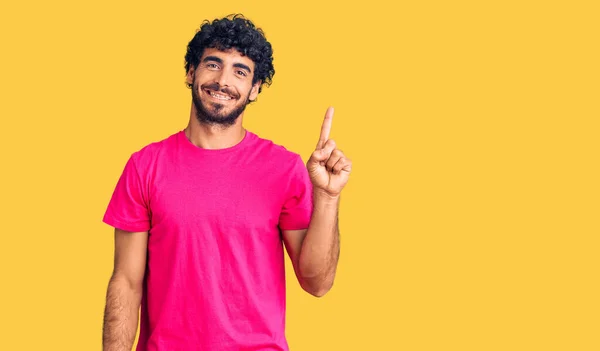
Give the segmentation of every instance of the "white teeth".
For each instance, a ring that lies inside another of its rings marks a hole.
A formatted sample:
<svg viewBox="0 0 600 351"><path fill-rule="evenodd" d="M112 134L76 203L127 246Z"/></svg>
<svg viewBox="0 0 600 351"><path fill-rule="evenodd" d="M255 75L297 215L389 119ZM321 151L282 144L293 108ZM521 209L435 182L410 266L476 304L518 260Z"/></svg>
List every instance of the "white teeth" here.
<svg viewBox="0 0 600 351"><path fill-rule="evenodd" d="M231 100L231 97L219 94L213 93L215 92L210 92L210 95L215 98L222 100Z"/></svg>

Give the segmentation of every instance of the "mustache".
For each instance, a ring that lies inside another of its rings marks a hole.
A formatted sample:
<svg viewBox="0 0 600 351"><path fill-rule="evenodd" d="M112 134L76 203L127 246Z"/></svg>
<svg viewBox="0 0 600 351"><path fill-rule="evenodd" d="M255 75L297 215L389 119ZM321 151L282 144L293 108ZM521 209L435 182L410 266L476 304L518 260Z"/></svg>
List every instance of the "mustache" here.
<svg viewBox="0 0 600 351"><path fill-rule="evenodd" d="M201 89L211 90L211 91L224 93L236 99L240 97L236 92L227 87L220 87L219 83L214 82L216 83L212 83L206 84L201 86Z"/></svg>

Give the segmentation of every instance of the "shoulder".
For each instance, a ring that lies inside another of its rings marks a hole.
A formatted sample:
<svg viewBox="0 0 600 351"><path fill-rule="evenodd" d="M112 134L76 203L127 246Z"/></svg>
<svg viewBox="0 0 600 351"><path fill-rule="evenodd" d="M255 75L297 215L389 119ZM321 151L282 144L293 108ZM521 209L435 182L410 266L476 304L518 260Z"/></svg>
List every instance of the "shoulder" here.
<svg viewBox="0 0 600 351"><path fill-rule="evenodd" d="M293 151L282 145L276 143L269 139L263 138L256 134L252 133L254 140L255 146L255 150L259 152L263 157L267 157L269 160L278 162L280 164L284 164L288 165L292 167L297 165L299 163L303 164L302 160L301 155Z"/></svg>
<svg viewBox="0 0 600 351"><path fill-rule="evenodd" d="M155 141L148 144L138 149L131 154L131 158L133 162L137 165L145 167L152 163L162 154L176 143L176 139L178 135L182 131L178 131L160 140Z"/></svg>

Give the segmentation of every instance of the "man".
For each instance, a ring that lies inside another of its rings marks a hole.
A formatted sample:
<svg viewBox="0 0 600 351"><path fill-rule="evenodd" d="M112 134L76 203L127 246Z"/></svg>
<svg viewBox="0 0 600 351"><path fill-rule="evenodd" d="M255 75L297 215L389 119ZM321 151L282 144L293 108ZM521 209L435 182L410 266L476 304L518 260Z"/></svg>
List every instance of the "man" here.
<svg viewBox="0 0 600 351"><path fill-rule="evenodd" d="M242 123L245 106L256 99L263 84L269 84L274 74L271 45L266 41L262 31L241 16L231 16L211 22L205 21L188 46L186 57L187 85L192 89L192 103L189 123L186 128L161 141L150 144L130 156L102 220L115 228L115 266L108 286L103 335L104 351L130 350L135 338L139 307L141 324L137 351L174 350L288 350L285 334L285 277L283 245L285 246L301 287L314 296L322 296L332 287L339 255L338 209L341 191L350 177L351 163L329 138L333 109L327 110L316 149L305 166L299 155L245 130Z"/></svg>

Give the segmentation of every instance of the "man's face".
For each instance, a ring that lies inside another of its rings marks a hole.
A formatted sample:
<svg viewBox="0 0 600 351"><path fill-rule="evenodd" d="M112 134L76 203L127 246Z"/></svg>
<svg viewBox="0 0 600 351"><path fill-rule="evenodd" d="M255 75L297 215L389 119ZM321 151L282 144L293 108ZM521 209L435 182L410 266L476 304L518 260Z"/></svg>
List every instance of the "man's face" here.
<svg viewBox="0 0 600 351"><path fill-rule="evenodd" d="M254 62L234 49L223 51L213 48L206 48L196 69L191 68L187 75L187 82L192 85L192 96L198 120L202 123L226 126L233 125L238 118L243 112L247 104L256 98L260 82L252 84L254 73Z"/></svg>

